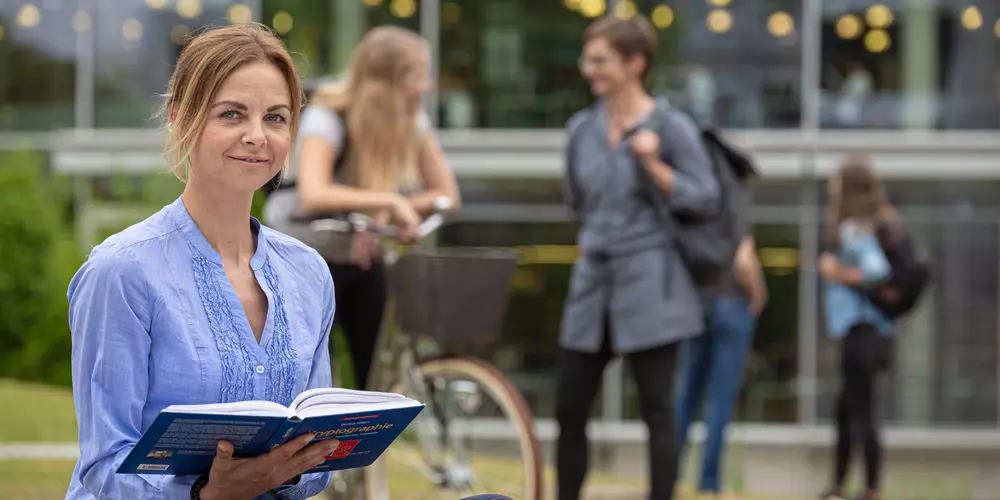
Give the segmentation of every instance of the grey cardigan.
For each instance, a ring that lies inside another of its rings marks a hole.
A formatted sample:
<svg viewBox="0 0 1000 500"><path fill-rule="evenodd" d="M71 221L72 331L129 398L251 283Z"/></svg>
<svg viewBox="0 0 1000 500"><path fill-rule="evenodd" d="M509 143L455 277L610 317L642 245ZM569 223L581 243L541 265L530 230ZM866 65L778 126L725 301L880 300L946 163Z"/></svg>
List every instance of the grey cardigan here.
<svg viewBox="0 0 1000 500"><path fill-rule="evenodd" d="M576 137L567 146L567 168L573 168L581 200L575 199L569 184L565 188L566 201L580 225L578 240L580 256L574 266L561 325L560 344L565 349L597 353L603 341L605 320L610 327L611 345L615 353L631 353L657 347L700 334L705 327L699 293L673 246L669 226L660 220L654 208L642 199L635 157L624 139L615 149L607 146L607 119L603 102L598 103L575 114L567 123L567 138ZM720 191L697 126L683 113L669 113L665 135L662 139L668 152L668 162L675 172L673 188L668 200L672 207L700 213L711 213L719 202ZM658 99L655 105L662 110L669 106L665 99Z"/></svg>

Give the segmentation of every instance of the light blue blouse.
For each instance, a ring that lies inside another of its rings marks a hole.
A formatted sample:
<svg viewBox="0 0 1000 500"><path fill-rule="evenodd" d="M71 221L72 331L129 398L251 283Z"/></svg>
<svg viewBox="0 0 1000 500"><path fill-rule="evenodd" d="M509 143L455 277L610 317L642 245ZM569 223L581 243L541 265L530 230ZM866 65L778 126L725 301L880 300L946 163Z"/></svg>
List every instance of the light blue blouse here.
<svg viewBox="0 0 1000 500"><path fill-rule="evenodd" d="M862 291L839 283L825 282L825 313L828 333L831 338L843 338L854 325L865 323L875 326L879 333L886 336L893 335L893 324L867 297ZM868 288L887 278L891 271L890 265L873 231L848 220L841 225L838 256L844 267L861 269L864 277L862 288Z"/></svg>
<svg viewBox="0 0 1000 500"><path fill-rule="evenodd" d="M258 345L239 300L222 267L221 258L198 229L180 198L151 217L113 236L94 248L68 288L74 397L79 429L80 456L72 476L66 499L188 499L195 476L115 474L115 470L163 408L175 404L198 404L267 399L287 406L302 390L332 386L328 341L335 310L333 283L326 265L317 252L294 239L249 220L257 235L257 248L250 263L269 305L261 341ZM271 499L305 499L328 487L330 474L304 474L295 486L284 486L258 498Z"/></svg>

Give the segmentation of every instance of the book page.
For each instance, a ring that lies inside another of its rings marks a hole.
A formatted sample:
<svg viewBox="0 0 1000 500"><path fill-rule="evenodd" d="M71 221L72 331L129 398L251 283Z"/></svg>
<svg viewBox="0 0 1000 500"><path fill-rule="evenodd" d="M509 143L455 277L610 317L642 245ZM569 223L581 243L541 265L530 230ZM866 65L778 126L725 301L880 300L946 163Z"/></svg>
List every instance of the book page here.
<svg viewBox="0 0 1000 500"><path fill-rule="evenodd" d="M243 402L222 403L198 405L173 405L169 406L163 410L164 412L185 413L205 414L228 415L287 417L292 413L290 409L277 403L266 401L241 401Z"/></svg>
<svg viewBox="0 0 1000 500"><path fill-rule="evenodd" d="M350 414L354 413L386 411L394 409L423 406L421 402L404 397L400 397L388 401L374 402L338 403L330 402L308 405L304 408L299 409L294 416L303 419L313 417Z"/></svg>
<svg viewBox="0 0 1000 500"><path fill-rule="evenodd" d="M297 396L290 406L291 409L299 411L315 405L331 404L372 403L406 400L405 396L399 394L336 388L319 388L306 391Z"/></svg>

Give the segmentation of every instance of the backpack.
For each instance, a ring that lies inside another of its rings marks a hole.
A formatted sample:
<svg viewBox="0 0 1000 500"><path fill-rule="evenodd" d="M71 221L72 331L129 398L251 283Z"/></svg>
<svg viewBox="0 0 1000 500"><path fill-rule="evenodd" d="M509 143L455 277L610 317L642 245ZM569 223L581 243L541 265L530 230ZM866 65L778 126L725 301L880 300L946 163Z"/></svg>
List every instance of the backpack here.
<svg viewBox="0 0 1000 500"><path fill-rule="evenodd" d="M707 152L713 172L720 189L720 198L716 213L705 216L671 209L668 204L668 197L657 185L645 168L636 162L645 197L658 206L661 215L674 228L676 246L696 286L703 287L719 283L732 273L735 256L739 246L746 234L746 218L749 202L748 178L756 175L756 170L748 156L729 143L717 127L708 124L699 128L700 138ZM671 165L671 153L664 139L670 113L681 113L675 109L658 111L656 118L656 131L661 139L661 160Z"/></svg>
<svg viewBox="0 0 1000 500"><path fill-rule="evenodd" d="M867 298L891 320L895 320L909 313L915 307L931 279L930 267L924 254L917 246L910 234L900 227L897 231L882 224L876 231L879 243L891 267L890 276L885 280L866 292ZM885 294L885 289L892 289L891 298Z"/></svg>

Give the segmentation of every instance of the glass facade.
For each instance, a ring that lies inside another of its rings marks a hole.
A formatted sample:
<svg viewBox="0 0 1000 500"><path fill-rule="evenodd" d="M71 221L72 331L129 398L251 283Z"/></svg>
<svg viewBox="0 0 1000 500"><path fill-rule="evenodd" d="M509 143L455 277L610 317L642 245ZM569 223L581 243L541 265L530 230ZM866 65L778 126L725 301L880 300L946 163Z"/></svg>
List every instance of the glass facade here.
<svg viewBox="0 0 1000 500"><path fill-rule="evenodd" d="M971 2L956 0L897 0L880 3L857 0L823 0L822 5L822 126L833 128L976 129L997 128L1000 123L1000 58L996 40L1000 35L1000 6L995 2Z"/></svg>
<svg viewBox="0 0 1000 500"><path fill-rule="evenodd" d="M375 0L131 0L117 3L100 0L11 0L0 7L0 130L43 130L75 124L103 127L152 127L157 95L162 92L183 38L198 27L254 19L276 28L295 55L303 75L310 79L342 73L355 42L373 25L394 24L422 32L435 42L439 84L433 114L442 128L557 128L592 99L577 72L582 30L596 17L611 12L626 16L639 11L652 19L661 42L648 85L653 92L667 96L699 118L731 128L799 128L807 89L819 88L819 123L825 128L934 129L995 129L1000 127L1000 3L959 0L815 0L821 15L804 20L806 0L765 0L745 3L726 0ZM801 35L810 29L821 33L815 48ZM802 61L820 61L805 68Z"/></svg>
<svg viewBox="0 0 1000 500"><path fill-rule="evenodd" d="M8 0L0 3L0 138L12 132L44 131L66 127L133 128L156 126L156 106L185 37L201 26L256 20L273 27L286 42L307 81L343 73L355 43L373 26L392 24L422 32L432 42L439 92L427 104L440 129L559 129L573 113L593 100L577 69L583 29L600 14L643 12L654 22L661 46L647 85L699 118L732 129L785 130L792 142L813 112L821 135L848 129L1000 129L1000 2L981 0L488 0ZM904 325L882 410L892 422L914 426L998 425L1000 272L1000 183L993 181L949 181L942 162L940 180L890 180L888 193L935 264L935 280L919 312ZM749 422L809 422L829 420L836 387L837 346L824 337L814 259L822 228L822 214L812 210L825 203L823 183L796 174L760 182L753 191L753 228L771 296L756 331L737 418ZM575 229L562 216L560 179L461 179L466 219L448 227L442 235L444 244L509 246L525 253L525 263L515 277L504 343L490 356L516 382L540 417L552 417L557 332L571 264ZM639 412L627 367L614 368L595 411L606 418L636 418ZM814 172L815 160L804 152L796 172Z"/></svg>

